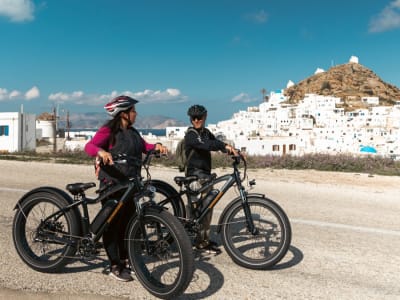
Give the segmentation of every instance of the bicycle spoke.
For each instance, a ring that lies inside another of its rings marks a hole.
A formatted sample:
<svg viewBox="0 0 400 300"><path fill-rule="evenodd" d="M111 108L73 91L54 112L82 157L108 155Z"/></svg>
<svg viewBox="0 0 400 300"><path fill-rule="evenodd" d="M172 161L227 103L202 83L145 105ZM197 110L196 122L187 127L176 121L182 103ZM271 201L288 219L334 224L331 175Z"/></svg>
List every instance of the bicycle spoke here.
<svg viewBox="0 0 400 300"><path fill-rule="evenodd" d="M290 244L290 226L283 212L270 201L263 198L256 197L248 199L249 207L251 214L255 231L250 232L246 217L242 204L238 202L228 210L224 219L222 234L223 242L229 254L237 263L246 267L256 269L264 269L274 265L285 255ZM256 234L251 233L256 231Z"/></svg>

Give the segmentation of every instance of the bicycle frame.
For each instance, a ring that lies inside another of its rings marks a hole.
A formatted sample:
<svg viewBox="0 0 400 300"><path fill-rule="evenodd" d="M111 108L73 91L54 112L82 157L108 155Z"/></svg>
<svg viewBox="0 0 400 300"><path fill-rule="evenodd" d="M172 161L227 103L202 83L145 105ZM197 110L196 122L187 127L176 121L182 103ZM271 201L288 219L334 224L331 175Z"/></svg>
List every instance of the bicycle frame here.
<svg viewBox="0 0 400 300"><path fill-rule="evenodd" d="M220 176L211 180L207 182L196 192L190 191L188 186L191 181L187 181L184 183L185 189L182 189L182 184L181 187L180 195L186 194L187 201L193 211L193 207L189 197L189 193L197 194L197 195L209 189L218 183L225 182L221 188L218 193L210 203L206 207L202 208L198 217L191 220L194 224L198 225L215 206L230 188L236 184L241 198L245 213L247 224L249 230L253 235L258 233L255 228L250 210L248 204L247 197L247 193L243 185L240 177L240 173L237 167L241 160L245 161L243 156L240 153L239 156L231 157L234 159L233 166L233 173ZM251 183L252 186L255 183Z"/></svg>
<svg viewBox="0 0 400 300"><path fill-rule="evenodd" d="M80 238L88 238L95 243L100 240L101 237L105 230L115 217L126 202L134 200L137 215L142 216L142 207L138 200L147 194L150 191L141 187L141 183L134 178L128 178L121 174L116 173L118 170L113 167L107 166L103 166L104 170L108 168L110 172L114 172L115 175L121 176L118 178L119 182L112 186L102 194L95 198L90 198L86 197L85 190L96 185L91 183L83 184L80 183L69 185L69 190L74 196L74 201L69 205L55 212L42 221L43 223L54 218L57 219L62 213L81 206L82 208L83 216L81 216L81 227L82 229ZM115 200L119 201L111 213L99 228L95 231L91 230L92 225L97 216L102 212L101 210L97 213L91 224L89 215L88 206L89 205L98 203L120 191L124 191L123 196ZM77 241L62 237L57 237L53 240L73 246L77 245Z"/></svg>

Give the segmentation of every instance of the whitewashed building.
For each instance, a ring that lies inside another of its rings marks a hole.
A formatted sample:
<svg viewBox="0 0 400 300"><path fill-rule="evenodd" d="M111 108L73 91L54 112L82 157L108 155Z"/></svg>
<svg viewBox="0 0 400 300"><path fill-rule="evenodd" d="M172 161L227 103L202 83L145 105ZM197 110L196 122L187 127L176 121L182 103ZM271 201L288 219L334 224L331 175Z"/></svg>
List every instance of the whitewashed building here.
<svg viewBox="0 0 400 300"><path fill-rule="evenodd" d="M209 129L217 136L224 136L229 142L233 142L236 148L246 151L250 155L283 155L287 154L298 155L313 153L337 154L341 153L352 154L363 154L361 149L366 147L373 148L378 155L400 159L400 102L393 106L380 106L378 101L374 98L363 101L368 107L347 112L337 104L341 104L341 99L336 97L308 94L297 104L288 104L282 92L272 92L267 101L256 107L252 106L245 111L240 111L234 114L231 119L208 125ZM177 132L177 127L172 129ZM180 132L184 132L185 128Z"/></svg>
<svg viewBox="0 0 400 300"><path fill-rule="evenodd" d="M33 114L27 114L19 112L2 112L0 115L0 152L15 152L35 150L36 146L36 133L35 120L36 116Z"/></svg>

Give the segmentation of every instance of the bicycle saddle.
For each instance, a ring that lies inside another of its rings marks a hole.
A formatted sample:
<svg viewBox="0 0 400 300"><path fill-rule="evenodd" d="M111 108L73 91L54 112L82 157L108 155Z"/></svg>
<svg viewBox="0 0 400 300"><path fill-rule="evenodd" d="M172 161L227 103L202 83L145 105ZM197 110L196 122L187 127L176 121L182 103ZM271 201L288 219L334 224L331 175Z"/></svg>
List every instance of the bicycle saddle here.
<svg viewBox="0 0 400 300"><path fill-rule="evenodd" d="M174 181L180 186L183 184L185 184L185 185L197 180L198 178L198 176L194 175L186 177L182 176L180 176L174 177Z"/></svg>
<svg viewBox="0 0 400 300"><path fill-rule="evenodd" d="M88 189L96 186L97 185L93 182L88 182L90 183L79 183L67 184L66 188L72 195L76 195L83 192Z"/></svg>

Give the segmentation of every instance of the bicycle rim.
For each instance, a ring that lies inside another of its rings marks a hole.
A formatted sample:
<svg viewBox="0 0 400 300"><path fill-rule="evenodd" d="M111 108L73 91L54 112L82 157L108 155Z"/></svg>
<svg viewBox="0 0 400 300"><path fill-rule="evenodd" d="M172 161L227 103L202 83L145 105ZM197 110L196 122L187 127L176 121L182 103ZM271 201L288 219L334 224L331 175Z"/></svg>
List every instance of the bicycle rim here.
<svg viewBox="0 0 400 300"><path fill-rule="evenodd" d="M242 206L239 202L228 211L224 220L222 236L224 245L228 253L235 262L242 266L253 269L266 269L278 263L284 256L287 252L290 244L291 234L290 224L285 214L279 207L265 199L249 198L248 201L255 228L257 229L257 234L251 234L248 229L245 214Z"/></svg>
<svg viewBox="0 0 400 300"><path fill-rule="evenodd" d="M154 295L161 298L170 298L178 296L186 289L190 282L194 271L194 261L192 249L190 242L182 226L176 218L167 212L163 211L151 211L145 214L143 219L145 234L147 241L145 241L142 229L139 220L134 220L128 234L128 251L131 263L139 280L148 291Z"/></svg>

